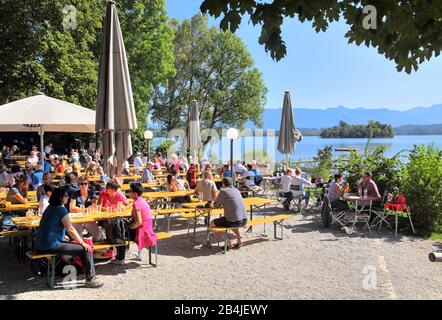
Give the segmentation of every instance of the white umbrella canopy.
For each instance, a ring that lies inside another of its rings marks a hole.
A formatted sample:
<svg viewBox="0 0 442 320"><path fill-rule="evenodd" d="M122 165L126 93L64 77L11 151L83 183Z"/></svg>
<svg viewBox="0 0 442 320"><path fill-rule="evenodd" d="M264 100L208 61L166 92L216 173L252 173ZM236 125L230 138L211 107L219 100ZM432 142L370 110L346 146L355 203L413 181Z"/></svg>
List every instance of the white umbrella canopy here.
<svg viewBox="0 0 442 320"><path fill-rule="evenodd" d="M0 132L36 131L40 131L40 127L32 127L29 125L41 125L44 132L70 132L95 133L95 111L67 102L41 94L16 101L0 106Z"/></svg>
<svg viewBox="0 0 442 320"><path fill-rule="evenodd" d="M43 155L44 141L44 132L67 132L90 133L95 133L95 111L61 100L49 97L43 94L34 96L16 101L0 106L0 132L40 132L41 156ZM42 164L44 160L43 156L41 158Z"/></svg>

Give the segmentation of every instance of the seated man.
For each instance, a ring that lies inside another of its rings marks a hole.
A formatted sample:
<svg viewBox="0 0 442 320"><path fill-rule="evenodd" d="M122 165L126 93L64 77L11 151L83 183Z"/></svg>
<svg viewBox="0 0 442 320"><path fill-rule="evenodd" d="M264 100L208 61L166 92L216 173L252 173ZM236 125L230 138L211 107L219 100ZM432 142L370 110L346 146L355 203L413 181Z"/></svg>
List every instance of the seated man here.
<svg viewBox="0 0 442 320"><path fill-rule="evenodd" d="M248 164L247 167L248 170L245 176L245 186L248 190L257 191L262 190L262 188L256 185L255 182L256 177L257 177L252 165L253 164Z"/></svg>
<svg viewBox="0 0 442 320"><path fill-rule="evenodd" d="M222 178L224 188L220 192L214 204L215 209L216 208L224 207L224 216L213 220L209 223L211 228L219 227L236 228L232 230L236 234L237 243L234 248L238 248L243 245L239 231L239 227L245 226L247 222L247 217L246 206L239 190L232 186L232 181L230 177ZM228 248L232 248L232 243L228 238Z"/></svg>
<svg viewBox="0 0 442 320"><path fill-rule="evenodd" d="M150 182L155 180L153 173L154 164L149 162L150 163L147 163L142 173L142 178L141 176L142 183L145 183Z"/></svg>
<svg viewBox="0 0 442 320"><path fill-rule="evenodd" d="M373 181L371 173L367 171L367 172L364 173L363 180L361 184L358 188L359 194L363 196L367 195L367 197L371 198L375 198L379 200L373 200L372 203L372 207L379 208L381 207L381 196L378 190L378 188L375 182ZM369 207L370 205L370 201L366 201L362 200L358 202L360 209L365 209L362 207Z"/></svg>
<svg viewBox="0 0 442 320"><path fill-rule="evenodd" d="M312 184L304 178L302 176L301 177L302 173L301 169L298 166L295 170L295 175L292 179L292 184L293 196L296 197L300 197L301 201L305 199L305 205L307 208L309 201L310 196L309 192L305 192L304 187L305 186L312 186Z"/></svg>
<svg viewBox="0 0 442 320"><path fill-rule="evenodd" d="M288 171L287 169L286 175L282 176L280 182L282 186L282 194L283 192L284 196L286 199L283 203L283 205L284 209L289 210L291 201L292 201L293 196L292 191L290 187L292 183L292 172L290 168Z"/></svg>
<svg viewBox="0 0 442 320"><path fill-rule="evenodd" d="M202 198L200 198L201 201L206 202L212 202L216 200L218 194L218 190L215 183L212 179L213 179L213 176L211 171L205 171L204 174L204 180L198 182L197 187L196 185L195 192L196 194L200 193L202 194Z"/></svg>

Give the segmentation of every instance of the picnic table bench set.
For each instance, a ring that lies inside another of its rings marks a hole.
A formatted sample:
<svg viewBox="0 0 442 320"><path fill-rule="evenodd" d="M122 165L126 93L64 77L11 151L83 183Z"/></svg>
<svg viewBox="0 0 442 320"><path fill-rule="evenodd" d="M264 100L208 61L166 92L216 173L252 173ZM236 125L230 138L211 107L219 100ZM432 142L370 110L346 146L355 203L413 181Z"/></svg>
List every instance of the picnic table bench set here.
<svg viewBox="0 0 442 320"><path fill-rule="evenodd" d="M223 208L205 208L206 203L202 202L197 198L192 199L192 203L182 203L177 206L173 198L188 196L196 196L194 189L173 192L159 191L160 181L156 180L142 184L145 189L152 188L158 188L156 192L149 191L143 193L143 197L148 200L151 206L157 240L162 240L172 238L173 234L170 233L172 216L189 220L188 234L190 234L190 226L193 221L193 236L191 240L195 241L197 222L198 217L206 217L206 244L210 245L210 234L215 233L219 234L224 233L225 237L223 254L227 252L227 233L234 228L209 228L210 218L217 215L221 216L225 214ZM24 217L15 217L11 219L16 226L15 230L0 232L0 238L10 239L10 246L20 261L37 261L42 259L47 261L46 277L48 286L52 289L55 284L55 266L57 255L36 252L34 248L34 235L40 224L41 216L28 214ZM282 241L283 229L283 223L290 215L279 215L253 219L253 213L258 210L262 213L267 205L274 203L272 199L253 197L245 197L244 202L250 214L250 219L244 228L248 228L246 232L251 232L253 227L257 225L270 223L274 223L274 238ZM131 199L130 204L125 210L98 211L94 212L90 211L79 213L70 213L72 224L104 221L118 217L130 217L132 208ZM6 212L35 211L39 208L39 204L36 200L36 191L28 191L28 204L9 204L0 208L0 214ZM149 264L156 268L158 264L158 245L149 248ZM100 250L121 246L107 241L93 243L94 252ZM164 231L160 230L157 220L157 216L164 216L166 224ZM141 176L126 176L122 177L125 181L138 180ZM124 183L121 187L121 191L126 192L130 190L130 184ZM281 236L277 237L277 227L281 227ZM132 245L130 241L124 245ZM152 252L156 256L152 260ZM163 206L168 203L173 206ZM252 196L256 193L251 192Z"/></svg>

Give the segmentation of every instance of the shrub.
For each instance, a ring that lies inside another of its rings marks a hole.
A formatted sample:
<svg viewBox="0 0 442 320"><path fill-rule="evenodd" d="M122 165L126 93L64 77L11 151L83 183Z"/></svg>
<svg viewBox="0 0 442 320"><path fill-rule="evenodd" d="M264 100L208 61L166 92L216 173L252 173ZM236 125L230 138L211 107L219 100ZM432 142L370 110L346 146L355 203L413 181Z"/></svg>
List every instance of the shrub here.
<svg viewBox="0 0 442 320"><path fill-rule="evenodd" d="M348 158L340 158L338 162L338 167L341 172L346 173L347 178L346 179L350 185L352 193L357 190L357 181L363 177L364 172L369 171L371 172L381 195L386 191L391 192L396 192L400 186L403 166L400 157L402 151L390 158L385 156L385 146L380 146L373 149L371 153L367 151L363 155L356 152L351 152Z"/></svg>
<svg viewBox="0 0 442 320"><path fill-rule="evenodd" d="M411 210L413 220L417 228L422 228L431 231L442 227L442 190L441 186L442 178L442 151L432 145L426 146L420 145L415 147L410 152L409 157L409 161L405 166L402 179L401 190L406 195L408 204Z"/></svg>
<svg viewBox="0 0 442 320"><path fill-rule="evenodd" d="M156 151L156 153L160 153L165 157L169 155L169 152L171 148L174 144L175 143L171 140L164 140L157 146Z"/></svg>

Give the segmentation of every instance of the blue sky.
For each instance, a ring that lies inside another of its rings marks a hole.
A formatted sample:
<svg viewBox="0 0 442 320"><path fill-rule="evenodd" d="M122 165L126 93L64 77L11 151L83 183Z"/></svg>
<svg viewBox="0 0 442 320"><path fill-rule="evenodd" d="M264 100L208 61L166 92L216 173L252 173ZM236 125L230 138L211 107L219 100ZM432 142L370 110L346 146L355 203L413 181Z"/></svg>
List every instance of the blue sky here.
<svg viewBox="0 0 442 320"><path fill-rule="evenodd" d="M442 73L442 60L440 56L420 66L418 72L409 75L404 72L397 72L394 63L377 53L376 49L363 46L350 45L344 37L348 27L342 22L332 24L326 33L316 33L309 23L301 23L293 19L286 19L283 28L283 37L287 45L288 55L282 60L275 63L258 42L260 27L249 24L247 16L236 33L244 41L255 60L256 65L263 75L268 91L266 108L281 108L284 90L290 90L293 107L318 108L327 108L341 105L351 108L375 108L382 107L398 110L404 110L419 106L426 107L442 103L441 83ZM189 18L198 12L202 0L165 0L169 16L181 20ZM208 23L218 26L220 21L210 18Z"/></svg>

